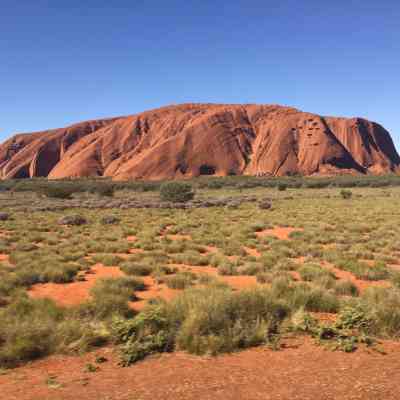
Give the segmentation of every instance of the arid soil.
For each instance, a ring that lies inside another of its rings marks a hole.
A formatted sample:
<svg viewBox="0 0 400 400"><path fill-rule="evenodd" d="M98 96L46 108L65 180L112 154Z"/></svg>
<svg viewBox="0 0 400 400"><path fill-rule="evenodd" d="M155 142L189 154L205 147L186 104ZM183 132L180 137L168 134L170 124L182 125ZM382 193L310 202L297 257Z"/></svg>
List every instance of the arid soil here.
<svg viewBox="0 0 400 400"><path fill-rule="evenodd" d="M258 237L272 236L282 240L288 240L289 238L290 233L300 231L302 230L298 228L288 227L273 227L275 228L267 229L259 232L255 232Z"/></svg>
<svg viewBox="0 0 400 400"><path fill-rule="evenodd" d="M180 352L149 358L130 367L125 368L118 366L118 356L111 348L103 349L79 357L65 356L53 356L10 371L0 377L0 400L153 400L235 400L239 399L250 400L398 400L400 391L400 343L385 342L382 346L386 354L364 349L351 354L330 351L313 343L311 339L299 337L285 340L286 349L275 351L262 347L213 358L193 356ZM95 372L86 372L89 363L100 368ZM97 356L104 356L108 361L101 364L95 362Z"/></svg>
<svg viewBox="0 0 400 400"><path fill-rule="evenodd" d="M117 265L112 267L95 264L84 276L84 280L65 284L49 283L33 285L28 294L35 298L51 298L59 304L65 306L78 305L90 299L90 290L98 279L102 278L123 276L124 274ZM181 271L190 271L196 274L204 274L212 276L229 285L235 290L242 290L257 286L257 281L255 275L237 275L229 276L219 275L217 268L210 266L196 266L181 264L171 264L171 266ZM143 278L147 289L136 293L139 300L129 303L132 308L139 311L146 305L148 300L156 298L162 298L169 301L179 294L181 290L168 288L165 283L157 283L151 276ZM391 286L387 280L377 281L367 281L358 279L351 273L337 268L326 262L322 262L322 266L332 271L338 280L350 280L361 291L371 286ZM290 240L290 233L302 230L300 228L286 227L274 227L256 233L258 237L272 236L282 240ZM168 234L168 229L162 234L172 240L192 240L191 235ZM244 248L247 253L257 258L262 255L256 249ZM293 278L297 280L301 279L298 271L291 271ZM133 244L136 240L136 236L130 236L126 239ZM294 260L301 265L306 260L302 257ZM216 252L218 248L209 246L207 252ZM144 250L132 248L129 253L141 252ZM3 259L7 260L7 256L3 254ZM121 257L127 256L121 253ZM235 256L229 257L234 260Z"/></svg>
<svg viewBox="0 0 400 400"><path fill-rule="evenodd" d="M279 176L291 174L314 175L329 175L339 173L360 173L381 174L399 171L400 159L389 134L382 126L361 118L342 118L324 117L290 108L274 105L184 104L157 109L131 116L82 122L65 128L33 133L15 135L0 146L0 178L50 177L55 178L105 176L119 180L130 179L164 179L187 178L203 175L224 176L234 174L238 175Z"/></svg>
<svg viewBox="0 0 400 400"><path fill-rule="evenodd" d="M124 275L118 267L105 266L98 264L93 266L89 272L84 275L85 280L81 281L78 281L66 284L48 283L33 285L31 289L27 293L34 298L42 298L44 297L51 298L59 304L64 306L68 306L80 304L89 299L90 295L89 294L90 288L93 287L97 279L110 277L118 277Z"/></svg>

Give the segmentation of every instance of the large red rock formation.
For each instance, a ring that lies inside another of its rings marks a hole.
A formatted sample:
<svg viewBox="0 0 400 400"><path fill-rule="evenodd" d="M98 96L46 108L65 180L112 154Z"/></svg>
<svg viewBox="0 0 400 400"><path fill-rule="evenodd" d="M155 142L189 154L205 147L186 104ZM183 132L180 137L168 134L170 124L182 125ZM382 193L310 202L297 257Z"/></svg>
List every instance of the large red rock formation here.
<svg viewBox="0 0 400 400"><path fill-rule="evenodd" d="M191 177L205 174L214 175L240 174L281 176L291 174L314 175L326 175L340 173L363 173L380 174L400 171L400 159L389 134L381 125L359 118L342 118L324 117L290 108L274 105L236 105L187 104L163 108L125 117L84 122L66 128L13 136L0 146L0 178L20 178L42 176L54 178L97 176L109 176L115 179L167 179Z"/></svg>

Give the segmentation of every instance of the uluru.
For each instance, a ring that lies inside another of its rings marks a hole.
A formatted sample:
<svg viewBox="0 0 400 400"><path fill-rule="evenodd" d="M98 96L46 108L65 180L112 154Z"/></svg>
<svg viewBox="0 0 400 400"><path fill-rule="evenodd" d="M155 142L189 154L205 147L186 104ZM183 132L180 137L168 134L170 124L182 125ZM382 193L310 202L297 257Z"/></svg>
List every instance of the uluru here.
<svg viewBox="0 0 400 400"><path fill-rule="evenodd" d="M183 104L169 106L129 116L81 122L64 128L31 133L17 134L0 145L0 175L1 179L40 177L53 179L104 176L117 180L138 179L149 180L180 179L206 175L224 176L229 175L277 176L292 175L375 174L399 173L400 169L400 159L389 133L380 125L362 118L345 118L327 117L277 105Z"/></svg>

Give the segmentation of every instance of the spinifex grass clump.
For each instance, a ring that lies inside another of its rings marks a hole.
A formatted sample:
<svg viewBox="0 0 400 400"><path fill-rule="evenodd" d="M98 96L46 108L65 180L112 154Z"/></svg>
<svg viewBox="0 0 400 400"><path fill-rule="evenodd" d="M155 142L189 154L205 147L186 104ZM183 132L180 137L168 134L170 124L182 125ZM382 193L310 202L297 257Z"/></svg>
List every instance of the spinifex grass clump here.
<svg viewBox="0 0 400 400"><path fill-rule="evenodd" d="M368 309L370 315L373 322L370 327L370 331L378 336L400 338L400 289L396 288L386 288L370 287L363 294L361 301L365 308Z"/></svg>
<svg viewBox="0 0 400 400"><path fill-rule="evenodd" d="M97 281L95 286L91 289L91 293L93 296L98 298L105 294L110 295L118 296L122 296L131 301L136 299L135 291L141 291L145 289L145 284L141 279L130 277L122 277L118 278L103 278Z"/></svg>
<svg viewBox="0 0 400 400"><path fill-rule="evenodd" d="M141 262L126 261L120 264L120 269L127 275L146 276L151 275L155 268L154 266Z"/></svg>
<svg viewBox="0 0 400 400"><path fill-rule="evenodd" d="M21 294L12 300L8 306L0 309L0 368L14 367L24 362L32 360L57 352L65 352L86 351L94 346L103 345L108 339L109 335L99 322L94 324L86 318L79 319L73 310L65 309L56 305L53 301L46 299L33 299Z"/></svg>
<svg viewBox="0 0 400 400"><path fill-rule="evenodd" d="M388 279L390 275L385 263L381 262L376 262L371 266L364 262L359 261L354 259L342 259L337 262L337 266L341 269L350 272L354 275L359 279L364 280L368 280L372 281Z"/></svg>
<svg viewBox="0 0 400 400"><path fill-rule="evenodd" d="M189 289L176 299L169 303L163 302L150 306L131 321L124 321L119 318L114 323L114 334L118 342L122 344L122 362L127 365L155 352L167 351L175 347L196 354L215 354L237 350L273 341L275 336L279 331L279 327L289 311L285 304L273 298L270 292L263 290L255 290L239 292L233 292L229 289L219 286L210 286L203 289Z"/></svg>
<svg viewBox="0 0 400 400"><path fill-rule="evenodd" d="M319 280L319 279L328 277L335 278L335 275L331 272L317 264L304 264L298 271L301 277L304 281L314 281Z"/></svg>
<svg viewBox="0 0 400 400"><path fill-rule="evenodd" d="M106 320L116 315L123 317L123 318L132 317L134 314L133 310L129 307L128 302L138 300L135 291L141 291L145 289L145 284L141 279L130 277L121 277L119 278L104 278L97 281L95 285L90 291L91 299L87 302L79 306L77 314L81 317L90 319L101 320Z"/></svg>
<svg viewBox="0 0 400 400"><path fill-rule="evenodd" d="M193 285L196 279L196 275L190 272L183 271L185 272L179 272L176 274L169 277L165 278L165 282L168 287L172 289L179 289L181 290Z"/></svg>

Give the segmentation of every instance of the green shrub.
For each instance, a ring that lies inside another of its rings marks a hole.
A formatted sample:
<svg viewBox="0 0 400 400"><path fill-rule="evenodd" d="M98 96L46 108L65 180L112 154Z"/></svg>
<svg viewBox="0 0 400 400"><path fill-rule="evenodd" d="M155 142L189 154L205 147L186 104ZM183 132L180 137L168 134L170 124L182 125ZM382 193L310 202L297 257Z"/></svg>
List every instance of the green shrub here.
<svg viewBox="0 0 400 400"><path fill-rule="evenodd" d="M337 320L335 326L340 329L356 329L360 332L368 333L370 331L373 321L370 314L364 305L357 303L353 305L349 305L345 307L339 312Z"/></svg>
<svg viewBox="0 0 400 400"><path fill-rule="evenodd" d="M121 360L123 365L127 366L146 357L151 354L172 350L173 346L173 339L166 313L165 307L156 305L154 306L149 306L133 319L127 320L118 317L113 319L112 326L113 335L117 343L121 344Z"/></svg>
<svg viewBox="0 0 400 400"><path fill-rule="evenodd" d="M342 189L340 192L340 196L341 195L343 199L350 199L352 196L352 192L349 190Z"/></svg>
<svg viewBox="0 0 400 400"><path fill-rule="evenodd" d="M108 183L96 183L98 184L93 184L89 186L88 191L91 193L97 194L101 196L111 197L114 196L115 188L116 187L112 184Z"/></svg>
<svg viewBox="0 0 400 400"><path fill-rule="evenodd" d="M183 203L192 200L194 197L194 192L192 187L189 183L177 182L168 182L161 185L160 190L160 197L162 201L175 202L181 202Z"/></svg>
<svg viewBox="0 0 400 400"><path fill-rule="evenodd" d="M49 184L48 186L44 186L41 190L41 193L47 197L51 198L64 199L70 199L72 195L73 194L77 192L77 188L71 185L63 185L55 183L53 184Z"/></svg>

